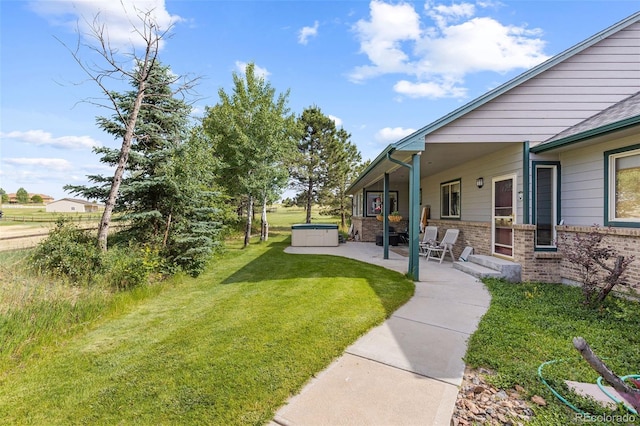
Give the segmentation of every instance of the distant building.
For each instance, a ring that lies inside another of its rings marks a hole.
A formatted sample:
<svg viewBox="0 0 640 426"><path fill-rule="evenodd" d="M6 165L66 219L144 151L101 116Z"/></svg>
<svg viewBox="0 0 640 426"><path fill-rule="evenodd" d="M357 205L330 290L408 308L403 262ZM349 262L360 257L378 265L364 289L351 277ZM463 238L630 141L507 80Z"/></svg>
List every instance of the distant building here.
<svg viewBox="0 0 640 426"><path fill-rule="evenodd" d="M41 203L46 205L54 201L54 198L49 195L43 194L32 193L28 193L28 198L29 202L31 201L32 197L37 195L41 197L43 201ZM5 194L8 196L9 204L19 204L16 193L7 193L9 194Z"/></svg>
<svg viewBox="0 0 640 426"><path fill-rule="evenodd" d="M46 205L46 212L65 213L90 213L99 211L103 206L96 203L78 199L64 198L59 200L53 201Z"/></svg>

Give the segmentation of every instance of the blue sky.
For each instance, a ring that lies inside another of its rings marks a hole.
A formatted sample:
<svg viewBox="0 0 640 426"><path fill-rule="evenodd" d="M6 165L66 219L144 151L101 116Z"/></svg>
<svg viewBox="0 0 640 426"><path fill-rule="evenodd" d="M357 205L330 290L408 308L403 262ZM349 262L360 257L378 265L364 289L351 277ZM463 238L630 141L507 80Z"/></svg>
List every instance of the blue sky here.
<svg viewBox="0 0 640 426"><path fill-rule="evenodd" d="M94 117L111 113L83 100L103 98L97 86L88 80L62 43L74 47L78 40L77 26L98 14L108 28L112 43L124 49L130 45L132 4L141 9L153 9L161 26L173 25L172 36L163 46L159 58L177 74L202 77L194 101L194 116L218 102L218 89L231 90L232 72L242 72L245 63L254 62L278 93L290 90L289 107L298 115L304 108L315 104L349 132L364 158L374 158L384 147L528 69L638 11L638 1L482 1L474 2L300 1L122 0L86 0L82 1L50 0L27 1L1 0L0 13L0 186L9 193L21 188L59 198L71 196L63 191L64 184L84 184L88 174L112 174L91 150L93 146L119 147L121 143L96 127ZM79 54L88 59L86 49Z"/></svg>

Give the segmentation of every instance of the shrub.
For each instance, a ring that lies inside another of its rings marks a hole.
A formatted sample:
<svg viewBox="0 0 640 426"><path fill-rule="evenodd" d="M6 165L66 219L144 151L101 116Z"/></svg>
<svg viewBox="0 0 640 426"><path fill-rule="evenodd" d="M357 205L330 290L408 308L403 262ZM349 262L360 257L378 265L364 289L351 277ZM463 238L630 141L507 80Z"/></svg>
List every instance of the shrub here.
<svg viewBox="0 0 640 426"><path fill-rule="evenodd" d="M147 283L150 274L154 269L155 262L150 260L153 255L151 250L147 251L130 247L125 248L113 247L106 253L104 260L104 270L103 279L106 284L113 287L118 290L124 290L139 286Z"/></svg>
<svg viewBox="0 0 640 426"><path fill-rule="evenodd" d="M620 254L611 246L605 246L602 242L604 235L598 226L594 225L591 231L585 234L576 233L573 238L573 244L569 243L567 237L563 235L562 244L562 249L566 258L572 263L579 267L582 283L582 289L584 297L584 303L592 306L601 304L617 284L624 284L624 274L630 263L634 260L633 256L624 256Z"/></svg>
<svg viewBox="0 0 640 426"><path fill-rule="evenodd" d="M62 218L57 221L56 226L50 233L48 237L37 246L31 257L32 263L37 272L57 277L65 277L76 283L90 283L94 274L98 273L102 265L102 254L96 243L95 238L91 236L85 231L80 230L73 226L67 219Z"/></svg>

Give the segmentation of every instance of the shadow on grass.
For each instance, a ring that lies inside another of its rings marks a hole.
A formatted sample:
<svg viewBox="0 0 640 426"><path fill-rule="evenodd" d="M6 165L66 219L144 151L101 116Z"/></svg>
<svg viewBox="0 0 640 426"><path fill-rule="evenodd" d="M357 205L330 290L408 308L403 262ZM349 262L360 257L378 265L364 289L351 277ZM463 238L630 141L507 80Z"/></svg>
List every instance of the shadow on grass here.
<svg viewBox="0 0 640 426"><path fill-rule="evenodd" d="M298 280L334 278L366 280L370 288L374 291L384 307L387 317L412 296L414 291L414 286L413 282L397 272L374 265L355 260L333 255L294 255L285 253L284 249L290 245L290 236L283 240L268 243L268 249L262 254L239 269L223 280L221 284L256 283L275 280Z"/></svg>

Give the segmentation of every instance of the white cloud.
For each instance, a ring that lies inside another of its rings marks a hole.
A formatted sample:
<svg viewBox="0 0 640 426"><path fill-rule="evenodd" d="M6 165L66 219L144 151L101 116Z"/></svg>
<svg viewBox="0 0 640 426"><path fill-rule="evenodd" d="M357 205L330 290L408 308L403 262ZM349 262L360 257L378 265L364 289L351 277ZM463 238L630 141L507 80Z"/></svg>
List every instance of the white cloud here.
<svg viewBox="0 0 640 426"><path fill-rule="evenodd" d="M10 165L24 167L37 168L41 172L45 169L55 171L64 171L73 169L72 164L68 160L56 158L7 158L2 161Z"/></svg>
<svg viewBox="0 0 640 426"><path fill-rule="evenodd" d="M141 36L132 29L142 29L140 15L150 13L161 32L166 30L183 19L177 15L172 15L167 11L164 0L124 0L120 1L108 0L35 0L30 3L30 7L38 14L48 19L51 24L63 26L73 30L77 27L83 35L89 34L92 23L97 19L97 23L105 25L111 46L120 48L134 46L143 46L144 42Z"/></svg>
<svg viewBox="0 0 640 426"><path fill-rule="evenodd" d="M469 73L483 71L490 71L502 73L515 69L521 68L526 69L534 66L549 58L543 52L545 42L538 38L541 30L528 30L522 27L506 26L491 18L485 17L472 19L457 25L451 25L442 29L442 32L434 37L429 37L421 41L416 50L423 54L423 61L418 67L418 73L463 76Z"/></svg>
<svg viewBox="0 0 640 426"><path fill-rule="evenodd" d="M313 27L306 26L302 28L299 32L298 39L298 43L305 45L307 44L310 37L314 37L318 35L319 22L315 21Z"/></svg>
<svg viewBox="0 0 640 426"><path fill-rule="evenodd" d="M14 131L6 133L0 131L0 139L12 139L38 146L49 146L61 149L89 149L103 145L100 142L88 136L66 136L54 137L51 133L40 130L30 130L28 131Z"/></svg>
<svg viewBox="0 0 640 426"><path fill-rule="evenodd" d="M357 82L380 74L409 71L408 62L409 58L402 48L402 42L419 40L421 35L420 24L420 18L411 4L400 4L394 5L385 3L381 1L373 0L370 4L370 21L360 20L356 23L354 28L360 42L360 51L366 54L373 65L357 67L350 75L351 80Z"/></svg>
<svg viewBox="0 0 640 426"><path fill-rule="evenodd" d="M262 78L266 80L271 73L265 68L260 67L256 64L254 64L254 71L255 75ZM248 63L240 61L236 61L235 64L237 70L244 74Z"/></svg>
<svg viewBox="0 0 640 426"><path fill-rule="evenodd" d="M464 97L467 93L466 88L458 86L453 81L437 82L439 81L418 82L416 83L405 80L399 80L394 86L394 91L402 95L413 98L420 98L424 97L434 99L446 97Z"/></svg>
<svg viewBox="0 0 640 426"><path fill-rule="evenodd" d="M339 127L343 125L343 121L341 118L328 114L327 116L334 122L337 127Z"/></svg>
<svg viewBox="0 0 640 426"><path fill-rule="evenodd" d="M398 127L393 128L389 127L385 127L377 132L374 137L378 142L386 144L395 142L406 136L411 134L415 132L415 129Z"/></svg>
<svg viewBox="0 0 640 426"><path fill-rule="evenodd" d="M549 58L544 53L545 43L540 29L529 29L525 26L505 25L490 17L478 16L481 8L492 6L492 3L459 3L446 6L427 1L424 10L424 16L420 16L410 3L389 4L379 0L373 0L370 4L370 18L356 22L354 29L360 42L361 52L367 55L370 63L354 68L349 77L354 83L385 74L399 74L407 76L396 83L393 89L402 96L439 98L466 96L465 78L468 74L485 71L503 73L518 69L528 69Z"/></svg>

